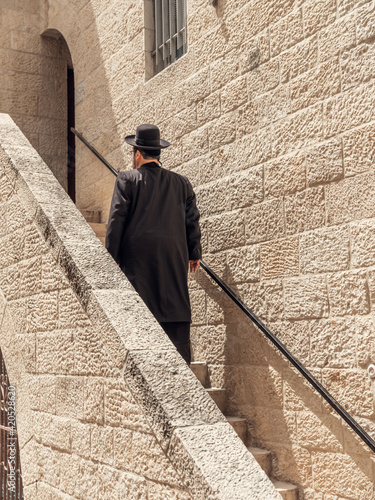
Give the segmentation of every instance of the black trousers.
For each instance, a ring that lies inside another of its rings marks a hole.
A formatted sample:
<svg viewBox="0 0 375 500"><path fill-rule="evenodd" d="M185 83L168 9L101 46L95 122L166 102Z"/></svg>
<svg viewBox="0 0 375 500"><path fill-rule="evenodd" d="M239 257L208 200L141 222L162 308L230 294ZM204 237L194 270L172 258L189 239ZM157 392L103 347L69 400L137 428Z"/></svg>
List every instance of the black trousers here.
<svg viewBox="0 0 375 500"><path fill-rule="evenodd" d="M191 361L190 340L190 322L161 322L160 324L180 354L184 359L189 366Z"/></svg>

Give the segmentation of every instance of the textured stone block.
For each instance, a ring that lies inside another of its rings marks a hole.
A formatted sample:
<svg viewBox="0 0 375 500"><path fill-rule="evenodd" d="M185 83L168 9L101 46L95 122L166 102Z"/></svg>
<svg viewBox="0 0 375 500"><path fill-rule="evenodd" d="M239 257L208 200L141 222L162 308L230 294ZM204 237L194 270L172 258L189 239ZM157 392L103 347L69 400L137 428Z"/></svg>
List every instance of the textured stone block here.
<svg viewBox="0 0 375 500"><path fill-rule="evenodd" d="M270 279L288 276L299 275L299 238L291 238L287 239L277 240L260 245L260 259L261 275L262 279Z"/></svg>
<svg viewBox="0 0 375 500"><path fill-rule="evenodd" d="M74 339L72 331L66 331L42 332L37 334L36 343L37 371L40 373L58 373L62 374L74 372Z"/></svg>
<svg viewBox="0 0 375 500"><path fill-rule="evenodd" d="M106 426L91 425L90 439L91 445L91 459L104 463L113 464L114 462L114 430L112 427Z"/></svg>
<svg viewBox="0 0 375 500"><path fill-rule="evenodd" d="M349 12L355 8L363 6L371 0L338 0L338 11L341 16L342 16Z"/></svg>
<svg viewBox="0 0 375 500"><path fill-rule="evenodd" d="M245 136L239 141L237 141L235 148L236 169L241 169L250 167L266 161L270 159L272 155L271 144L272 136L270 127L266 127L256 131L255 131ZM246 121L246 111L242 118ZM239 122L237 130L242 126ZM241 112L239 112L239 116L241 116ZM246 133L249 132L248 127Z"/></svg>
<svg viewBox="0 0 375 500"><path fill-rule="evenodd" d="M115 426L119 426L124 428L147 432L149 431L149 425L144 414L140 410L135 400L125 382L119 379L106 379L104 389L105 394L104 405L103 402L103 394L101 401L104 411L106 425Z"/></svg>
<svg viewBox="0 0 375 500"><path fill-rule="evenodd" d="M342 87L343 91L353 87L358 87L363 82L373 79L375 75L373 67L375 60L375 51L372 44L363 43L361 45L343 53L341 59L341 69Z"/></svg>
<svg viewBox="0 0 375 500"><path fill-rule="evenodd" d="M225 144L233 142L235 140L236 132L237 114L236 110L220 116L221 117L214 121L212 125L208 127L208 142L204 142L199 152L196 149L195 156L199 156L206 153L208 150L208 143L210 150L218 148Z"/></svg>
<svg viewBox="0 0 375 500"><path fill-rule="evenodd" d="M367 125L361 128L351 131L343 136L343 152L345 171L345 176L351 176L368 170L374 166L375 157L373 153L375 145L375 129L373 125Z"/></svg>
<svg viewBox="0 0 375 500"><path fill-rule="evenodd" d="M262 127L287 116L287 114L291 112L291 100L289 86L281 85L265 94L254 99L254 104L257 121L260 127Z"/></svg>
<svg viewBox="0 0 375 500"><path fill-rule="evenodd" d="M356 342L356 332L354 320L350 318L341 319L340 317L334 319L313 321L310 326L311 336L311 365L321 368L332 367L339 368L354 368L356 364L355 348Z"/></svg>
<svg viewBox="0 0 375 500"><path fill-rule="evenodd" d="M328 225L338 224L354 220L365 218L370 218L375 216L375 207L373 201L375 193L375 186L374 182L375 176L374 172L369 172L350 178L345 179L335 184L328 185L326 189L326 199L327 221Z"/></svg>
<svg viewBox="0 0 375 500"><path fill-rule="evenodd" d="M352 17L341 19L330 25L319 33L320 60L325 61L333 57L338 55L344 51L354 47L356 40L355 23Z"/></svg>
<svg viewBox="0 0 375 500"><path fill-rule="evenodd" d="M260 276L260 263L259 248L256 244L249 247L242 247L235 250L229 250L227 258L227 275L226 280L230 283L236 283L252 281L258 281Z"/></svg>
<svg viewBox="0 0 375 500"><path fill-rule="evenodd" d="M209 217L227 210L229 209L229 201L228 180L223 181L217 181L203 187L195 190L197 201L198 210L205 217Z"/></svg>
<svg viewBox="0 0 375 500"><path fill-rule="evenodd" d="M131 351L128 355L125 374L125 378L130 390L141 408L147 407L148 418L152 423L154 432L158 439L165 443L170 437L173 428L182 426L207 423L211 424L222 421L224 417L185 363L180 362L179 354L175 352L165 352L153 353L149 351L139 352ZM163 384L154 384L154 380L160 380L160 373L163 373ZM187 391L188 387L194 388L194 397L190 397L191 391Z"/></svg>
<svg viewBox="0 0 375 500"><path fill-rule="evenodd" d="M223 57L224 58L215 59L210 66L211 90L213 92L224 86L229 82L236 79L239 75L239 63L237 57L234 57L234 50Z"/></svg>
<svg viewBox="0 0 375 500"><path fill-rule="evenodd" d="M349 265L349 231L347 226L342 226L329 229L324 228L300 235L301 273L305 274L314 273L320 273L328 271L336 271L348 269Z"/></svg>
<svg viewBox="0 0 375 500"><path fill-rule="evenodd" d="M328 138L371 121L375 119L375 110L374 106L375 102L374 86L373 82L367 83L367 82L357 88L350 89L349 91L338 95L327 101L324 105L323 117L324 123L324 137Z"/></svg>
<svg viewBox="0 0 375 500"><path fill-rule="evenodd" d="M174 488L170 488L165 485L160 485L154 482L153 483L149 482L148 485L148 500L190 500L191 498L190 494L186 491L183 491L179 489Z"/></svg>
<svg viewBox="0 0 375 500"><path fill-rule="evenodd" d="M242 213L238 211L214 217L208 221L208 247L210 252L217 252L227 248L232 248L236 246L242 246L245 242L245 227Z"/></svg>
<svg viewBox="0 0 375 500"><path fill-rule="evenodd" d="M27 301L27 320L28 332L51 331L57 328L58 318L58 296L57 292L52 292L48 293L43 293L30 296Z"/></svg>
<svg viewBox="0 0 375 500"><path fill-rule="evenodd" d="M361 222L350 224L351 246L351 261L353 267L367 267L375 264L375 220L370 220Z"/></svg>
<svg viewBox="0 0 375 500"><path fill-rule="evenodd" d="M302 10L295 10L286 16L278 22L270 27L271 57L273 57L293 46L303 38L303 33Z"/></svg>
<svg viewBox="0 0 375 500"><path fill-rule="evenodd" d="M334 140L310 149L307 154L306 157L307 182L309 186L320 183L330 182L342 178L344 174L342 145L341 140Z"/></svg>
<svg viewBox="0 0 375 500"><path fill-rule="evenodd" d="M99 465L98 496L104 500L111 500L114 498L124 499L129 498L135 498L138 500L148 500L148 483L142 478L137 475L127 472L123 472L105 465ZM164 492L168 487L164 484L162 488Z"/></svg>
<svg viewBox="0 0 375 500"><path fill-rule="evenodd" d="M265 202L255 205L247 210L245 215L246 231L246 243L251 244L275 238L280 237L284 235L284 230L283 203L282 199L278 199Z"/></svg>
<svg viewBox="0 0 375 500"><path fill-rule="evenodd" d="M291 95L291 107L293 112L312 105L336 94L341 91L340 72L340 68L338 59L334 58L301 75L291 82L290 97Z"/></svg>
<svg viewBox="0 0 375 500"><path fill-rule="evenodd" d="M90 425L82 423L75 419L71 421L71 445L72 453L82 456L86 458L90 458Z"/></svg>
<svg viewBox="0 0 375 500"><path fill-rule="evenodd" d="M209 325L207 326L198 326L191 330L191 337L193 356L196 360L204 359L206 363L221 364L225 363L225 352L226 332L225 325Z"/></svg>
<svg viewBox="0 0 375 500"><path fill-rule="evenodd" d="M208 128L202 127L195 131L194 131L187 135L185 135L182 139L183 161L185 162L190 160L196 157L203 155L208 152Z"/></svg>
<svg viewBox="0 0 375 500"><path fill-rule="evenodd" d="M304 28L305 36L309 36L311 35L320 29L334 22L336 18L336 2L333 0L308 0L304 6Z"/></svg>
<svg viewBox="0 0 375 500"><path fill-rule="evenodd" d="M65 417L75 418L82 420L83 416L84 392L83 393L84 383L83 378L79 377L60 377L62 376L56 378L56 414Z"/></svg>
<svg viewBox="0 0 375 500"><path fill-rule="evenodd" d="M371 3L367 2L363 2L365 5L360 9L356 12L357 36L357 43L361 43L372 38L375 33L374 23L375 19L375 6Z"/></svg>
<svg viewBox="0 0 375 500"><path fill-rule="evenodd" d="M248 89L250 96L262 94L278 86L280 80L279 63L277 59L274 59L253 69L248 75Z"/></svg>
<svg viewBox="0 0 375 500"><path fill-rule="evenodd" d="M229 209L234 210L252 205L263 200L263 171L262 167L254 167L231 176L228 184L228 178L221 184L225 184L228 197L228 201ZM222 200L218 199L219 203Z"/></svg>
<svg viewBox="0 0 375 500"><path fill-rule="evenodd" d="M221 92L217 91L211 94L203 100L197 102L197 112L196 110L197 118L197 123L198 127L203 126L203 125L216 119L220 116L221 111L220 106L220 93Z"/></svg>
<svg viewBox="0 0 375 500"><path fill-rule="evenodd" d="M329 296L331 313L334 315L344 315L367 314L370 310L367 278L365 272L348 272L346 273L340 274L328 277Z"/></svg>
<svg viewBox="0 0 375 500"><path fill-rule="evenodd" d="M305 154L294 154L273 160L265 164L264 169L264 173L265 195L268 197L277 197L293 193L304 189L306 185L306 175Z"/></svg>
<svg viewBox="0 0 375 500"><path fill-rule="evenodd" d="M277 122L274 127L273 155L277 156L289 153L294 150L303 148L314 142L321 140L323 136L323 115L321 105L317 105L309 108Z"/></svg>
<svg viewBox="0 0 375 500"><path fill-rule="evenodd" d="M128 471L137 473L138 475L169 484L174 486L178 486L179 480L175 470L168 459L163 452L154 436L154 435L132 431L120 428L114 429L114 455L115 465Z"/></svg>
<svg viewBox="0 0 375 500"><path fill-rule="evenodd" d="M247 94L247 79L246 75L244 75L235 80L230 82L222 89L220 97L221 105L221 111L223 114L231 111L240 106L246 102L248 97Z"/></svg>
<svg viewBox="0 0 375 500"><path fill-rule="evenodd" d="M358 500L366 500L374 497L374 490L371 467L371 464L367 457L359 458L360 457L353 458L345 454L333 453L326 453L317 451L312 453L312 460L314 480L314 486L321 491L327 491L334 495L341 495L341 492L345 490L346 494ZM340 474L336 473L340 470Z"/></svg>
<svg viewBox="0 0 375 500"><path fill-rule="evenodd" d="M280 55L280 66L281 82L284 83L307 71L317 65L318 59L318 39L316 35L301 42L294 47Z"/></svg>
<svg viewBox="0 0 375 500"><path fill-rule="evenodd" d="M282 281L278 280L274 280L272 281L264 281L257 284L251 284L246 286L244 293L244 301L249 308L258 316L263 320L270 321L277 321L283 319L284 315L284 302Z"/></svg>
<svg viewBox="0 0 375 500"><path fill-rule="evenodd" d="M270 330L274 333L293 355L294 355L304 364L308 366L310 363L310 321L278 321L280 322L275 322L269 325ZM287 405L285 406L289 409L294 409Z"/></svg>
<svg viewBox="0 0 375 500"><path fill-rule="evenodd" d="M339 453L343 451L343 442L342 421L339 417L331 415L317 415L311 412L297 412L297 429L299 444L306 449L314 450L325 450L330 452L334 451Z"/></svg>
<svg viewBox="0 0 375 500"><path fill-rule="evenodd" d="M333 396L351 415L373 418L374 416L373 398L371 393L370 382L366 372L363 370L347 369L343 370L325 369L323 372L323 384ZM361 398L358 398L358 394L361 394Z"/></svg>
<svg viewBox="0 0 375 500"><path fill-rule="evenodd" d="M278 499L279 495L254 458L243 445L236 434L227 423L212 426L203 426L180 429L174 433L172 442L167 454L174 460L181 464L182 481L189 487L193 498L209 498L215 496L215 491L220 492L217 497L223 499L232 494L238 499L248 499L249 495L254 499ZM233 478L229 483L225 471L225 463L230 452L238 464L233 470ZM225 441L230 439L231 447L220 446L213 451L210 443L214 441L224 444L224 438L218 436L226 436ZM246 466L244 467L240 461L246 455ZM246 479L246 484L242 483L241 477ZM254 488L255 481L258 486Z"/></svg>
<svg viewBox="0 0 375 500"><path fill-rule="evenodd" d="M284 285L285 307L285 315L287 319L300 319L328 317L328 297L325 277L313 277L311 278L293 278L285 280Z"/></svg>
<svg viewBox="0 0 375 500"><path fill-rule="evenodd" d="M316 188L311 188L296 194L285 199L285 213L286 229L287 235L314 229L325 224L325 212L324 193L323 188L318 187Z"/></svg>

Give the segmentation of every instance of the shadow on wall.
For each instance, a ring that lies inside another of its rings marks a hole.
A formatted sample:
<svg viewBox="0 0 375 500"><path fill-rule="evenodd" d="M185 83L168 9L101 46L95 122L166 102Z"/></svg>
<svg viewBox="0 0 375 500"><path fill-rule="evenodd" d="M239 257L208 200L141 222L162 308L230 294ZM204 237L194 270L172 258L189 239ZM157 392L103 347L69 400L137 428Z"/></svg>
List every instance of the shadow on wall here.
<svg viewBox="0 0 375 500"><path fill-rule="evenodd" d="M373 480L369 449L323 399L316 392L226 295L213 284L202 269L193 281L193 285L205 290L207 318L210 323L215 323L215 315L219 323L193 329L195 361L207 361L212 382L225 387L228 392L228 415L246 417L248 425L248 445L269 449L273 457L273 470L278 479L290 481L305 489L314 488L322 492L331 488L335 489L336 473L350 479L352 474L361 481L348 487L348 493L361 498ZM281 324L272 323L273 315L278 307L276 302L271 302L260 282L236 286L229 266L225 263L220 266L219 274L235 292L271 329L303 364L309 368L309 339L300 342L297 332L306 326L301 322L285 321ZM218 330L216 335L208 334L214 345L202 345L198 338L205 328ZM362 419L352 414L370 435L374 435L374 425L372 421ZM313 375L322 381L322 370L310 369ZM318 471L313 480L313 466ZM329 472L330 480L325 477L324 470ZM332 389L332 395L340 400L339 396ZM339 494L341 485L336 489Z"/></svg>

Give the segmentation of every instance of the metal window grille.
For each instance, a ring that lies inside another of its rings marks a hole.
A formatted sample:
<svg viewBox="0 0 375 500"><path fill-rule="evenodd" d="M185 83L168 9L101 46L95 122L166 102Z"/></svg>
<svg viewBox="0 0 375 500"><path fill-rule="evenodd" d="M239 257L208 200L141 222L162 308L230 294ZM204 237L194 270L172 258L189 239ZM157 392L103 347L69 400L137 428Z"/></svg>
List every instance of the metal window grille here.
<svg viewBox="0 0 375 500"><path fill-rule="evenodd" d="M155 49L152 54L154 62L154 74L158 73L177 59L186 53L187 48L186 35L186 0L154 0L155 38Z"/></svg>

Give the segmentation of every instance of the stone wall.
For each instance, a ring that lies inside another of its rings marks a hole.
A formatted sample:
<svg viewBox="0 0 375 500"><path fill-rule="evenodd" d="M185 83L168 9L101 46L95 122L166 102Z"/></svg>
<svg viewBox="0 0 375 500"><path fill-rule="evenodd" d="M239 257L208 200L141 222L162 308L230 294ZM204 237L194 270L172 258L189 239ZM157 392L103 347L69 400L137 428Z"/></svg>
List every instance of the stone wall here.
<svg viewBox="0 0 375 500"><path fill-rule="evenodd" d="M0 114L0 342L10 381L17 389L17 423L26 500L37 499L139 499L143 500L232 499L276 499L280 497L265 474L188 367L118 267L101 244L48 168L8 115Z"/></svg>
<svg viewBox="0 0 375 500"><path fill-rule="evenodd" d="M9 113L51 169L63 187L67 189L67 64L72 65L69 51L64 40L58 38L60 33L52 33L47 37L41 37L43 13L42 3L35 0L10 1L2 0L0 4L0 112Z"/></svg>
<svg viewBox="0 0 375 500"><path fill-rule="evenodd" d="M55 29L66 38L76 75L76 126L117 169L129 167L129 149L122 140L142 122L156 123L173 146L163 153L164 166L189 176L195 188L202 215L204 258L280 337L287 346L355 417L375 436L374 398L365 368L375 360L374 308L375 230L373 144L374 140L374 0L218 0L216 8L205 0L188 0L188 53L164 71L145 82L144 15L142 0L52 0L42 3L40 31ZM231 413L247 417L250 443L272 449L278 477L300 484L307 500L346 498L353 500L374 498L375 464L357 439L234 308L201 272L191 283L191 296L194 314L193 345L195 359L209 362L211 384L229 389ZM82 209L100 209L106 221L115 178L79 143L77 150L77 206ZM13 115L19 107L16 101L9 110Z"/></svg>

